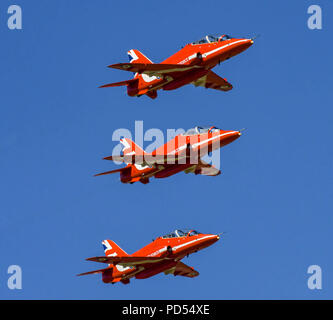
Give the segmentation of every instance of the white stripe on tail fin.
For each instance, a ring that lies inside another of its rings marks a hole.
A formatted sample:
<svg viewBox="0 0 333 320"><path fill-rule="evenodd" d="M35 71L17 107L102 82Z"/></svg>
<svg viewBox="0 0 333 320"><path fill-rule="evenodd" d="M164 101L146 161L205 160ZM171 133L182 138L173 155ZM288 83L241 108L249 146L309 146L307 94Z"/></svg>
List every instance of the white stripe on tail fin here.
<svg viewBox="0 0 333 320"><path fill-rule="evenodd" d="M102 243L104 250L106 256L128 256L128 254L123 250L114 242L111 240L103 240Z"/></svg>
<svg viewBox="0 0 333 320"><path fill-rule="evenodd" d="M124 138L120 140L120 142L124 147L122 151L123 151L124 155L132 155L143 156L145 155L145 151L131 140L127 138Z"/></svg>
<svg viewBox="0 0 333 320"><path fill-rule="evenodd" d="M129 57L130 63L140 63L150 64L154 63L138 50L134 49L130 50L127 53Z"/></svg>
<svg viewBox="0 0 333 320"><path fill-rule="evenodd" d="M153 63L153 62L138 50L134 49L131 50L127 52L128 54L130 63L154 64ZM148 83L160 78L154 76L150 76L146 74L142 73L143 74L135 73L134 75L134 79L138 79L141 78L144 82ZM154 91L146 93L147 96L153 99L157 97L157 91Z"/></svg>
<svg viewBox="0 0 333 320"><path fill-rule="evenodd" d="M102 243L104 250L106 256L111 257L118 256L122 257L124 256L128 256L128 254L123 250L114 242L111 240L103 240ZM128 270L135 268L133 267L126 267L116 264L115 266L118 271L120 272L124 272Z"/></svg>

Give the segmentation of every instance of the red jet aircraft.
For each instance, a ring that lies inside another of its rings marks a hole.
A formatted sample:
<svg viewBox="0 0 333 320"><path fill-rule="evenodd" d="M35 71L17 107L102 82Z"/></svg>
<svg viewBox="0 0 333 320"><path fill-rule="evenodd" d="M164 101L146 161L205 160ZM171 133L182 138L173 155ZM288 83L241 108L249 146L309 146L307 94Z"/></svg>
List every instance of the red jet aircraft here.
<svg viewBox="0 0 333 320"><path fill-rule="evenodd" d="M232 142L241 136L241 131L226 131L213 127L209 128L195 127L177 136L151 153L147 153L132 141L126 138L119 140L123 146L123 155L106 157L103 159L124 162L128 165L122 168L97 174L95 176L111 174L120 172L120 182L127 183L133 183L139 181L144 184L149 183L149 177L161 178L165 178L180 172L199 174L210 176L215 176L221 174L220 170L202 160L201 158L214 150L222 147Z"/></svg>
<svg viewBox="0 0 333 320"><path fill-rule="evenodd" d="M106 87L127 86L127 92L129 96L140 96L144 94L153 99L157 98L157 90L161 89L166 90L173 90L191 83L195 85L222 91L227 91L232 89L232 85L210 70L218 64L242 52L248 48L253 44L253 39L248 39L244 38L240 39L233 38L227 35L217 37L209 35L200 40L186 45L179 51L162 62L155 64L139 51L134 49L127 52L130 58L130 63L120 63L111 65L108 67L132 72L136 73L133 79L105 85L100 87Z"/></svg>
<svg viewBox="0 0 333 320"><path fill-rule="evenodd" d="M102 244L104 248L105 256L89 258L85 260L109 264L107 268L101 269L79 274L79 276L93 274L102 273L102 279L104 283L112 283L121 282L127 285L133 276L137 279L145 279L162 272L166 274L171 274L189 277L195 277L199 275L197 271L179 261L187 256L211 245L219 240L220 236L212 234L203 234L193 230L176 230L170 234L158 238L151 243L131 255L129 255L114 242L110 240L103 240Z"/></svg>

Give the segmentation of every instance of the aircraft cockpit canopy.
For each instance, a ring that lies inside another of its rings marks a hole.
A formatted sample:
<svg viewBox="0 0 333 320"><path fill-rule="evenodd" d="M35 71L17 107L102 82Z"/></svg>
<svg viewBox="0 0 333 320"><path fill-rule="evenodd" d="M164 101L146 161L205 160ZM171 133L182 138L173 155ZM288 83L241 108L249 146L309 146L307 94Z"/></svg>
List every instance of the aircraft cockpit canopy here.
<svg viewBox="0 0 333 320"><path fill-rule="evenodd" d="M192 135L196 135L206 133L212 133L221 130L215 127L203 127L197 126L194 128L189 129L184 133L182 134L185 136Z"/></svg>
<svg viewBox="0 0 333 320"><path fill-rule="evenodd" d="M210 35L208 35L203 38L194 42L191 43L192 45L201 44L217 42L220 42L226 40L231 39L233 38L228 35L216 36Z"/></svg>
<svg viewBox="0 0 333 320"><path fill-rule="evenodd" d="M169 238L173 238L189 236L197 235L201 234L201 233L195 230L190 230L184 229L182 230L178 229L169 234L162 236L163 239Z"/></svg>

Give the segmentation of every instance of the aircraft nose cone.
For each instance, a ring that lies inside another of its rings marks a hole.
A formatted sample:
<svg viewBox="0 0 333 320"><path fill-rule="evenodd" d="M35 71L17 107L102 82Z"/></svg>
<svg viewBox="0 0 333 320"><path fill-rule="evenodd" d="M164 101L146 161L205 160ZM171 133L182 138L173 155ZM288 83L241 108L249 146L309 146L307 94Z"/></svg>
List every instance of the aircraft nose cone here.
<svg viewBox="0 0 333 320"><path fill-rule="evenodd" d="M251 45L255 42L253 40L255 39L249 38L243 38L244 44L249 45Z"/></svg>
<svg viewBox="0 0 333 320"><path fill-rule="evenodd" d="M221 134L219 139L220 143L220 147L224 146L234 141L240 137L241 133L240 131L226 131L222 134Z"/></svg>
<svg viewBox="0 0 333 320"><path fill-rule="evenodd" d="M237 139L238 138L242 135L241 131L235 131L234 133L233 131L233 136Z"/></svg>
<svg viewBox="0 0 333 320"><path fill-rule="evenodd" d="M251 46L252 46L253 42L254 43L252 39L250 39L244 38L246 39L241 39L241 42L239 43L239 47L243 49L244 50L245 50Z"/></svg>
<svg viewBox="0 0 333 320"><path fill-rule="evenodd" d="M253 39L246 39L246 40L245 44L249 47L250 46L254 43Z"/></svg>

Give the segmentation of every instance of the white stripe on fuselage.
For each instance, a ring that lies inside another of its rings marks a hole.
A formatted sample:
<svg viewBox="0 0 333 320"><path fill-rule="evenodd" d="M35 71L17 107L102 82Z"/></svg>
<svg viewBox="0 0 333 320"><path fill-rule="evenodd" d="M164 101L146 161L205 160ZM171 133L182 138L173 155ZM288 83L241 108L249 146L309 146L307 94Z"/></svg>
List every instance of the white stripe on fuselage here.
<svg viewBox="0 0 333 320"><path fill-rule="evenodd" d="M221 134L215 137L209 138L200 142L196 143L195 143L190 147L195 148L201 145L210 141L221 137L227 135L235 133L237 131L232 131L234 132L229 132ZM167 154L168 155L174 154L185 149L187 146L187 144L182 145L184 146L179 147L179 148L174 150Z"/></svg>
<svg viewBox="0 0 333 320"><path fill-rule="evenodd" d="M249 40L247 39L241 39L243 40L238 40L230 44L230 43L227 44L218 48L212 50L206 53L202 54L202 57L206 58L208 56L225 48L229 46L233 46L235 44L245 42ZM155 75L151 76L149 74L145 73L141 74L142 77L144 81L149 83L150 82L157 79L162 80L158 77L154 80ZM200 68L200 66L193 65L195 66L189 66L189 68L179 70L175 69L170 69L165 71L160 74L167 73L179 71L187 71L194 68ZM182 65L197 57L197 53L196 53L189 56L183 60L177 63L177 64ZM158 86L153 86L155 87L148 89L150 90L154 90L164 85L164 83L162 83L162 84ZM143 78L143 74L147 75L146 79ZM172 81L174 79L169 79L168 82ZM135 77L137 74L136 72Z"/></svg>
<svg viewBox="0 0 333 320"><path fill-rule="evenodd" d="M211 236L207 236L197 239L193 240L177 246L173 247L172 250L175 251L180 248L188 245L193 243L197 241L203 240L209 238L213 238L217 236L213 235L209 235Z"/></svg>
<svg viewBox="0 0 333 320"><path fill-rule="evenodd" d="M246 42L249 40L247 39L244 39L236 41L231 44L229 43L225 45L218 48L212 50L206 53L202 54L202 57L205 58L210 55L223 49L229 46L234 46L232 45L239 43ZM178 63L179 64L184 64L184 63L189 61L197 57L197 53L195 53Z"/></svg>
<svg viewBox="0 0 333 320"><path fill-rule="evenodd" d="M216 236L214 235L211 235L207 236L200 238L184 243L177 246L172 247L172 251L174 251L174 252L178 249L191 244L195 242L209 238L213 238ZM149 256L155 256L164 252L167 251L167 247L164 247L160 249L153 253L148 255Z"/></svg>
<svg viewBox="0 0 333 320"><path fill-rule="evenodd" d="M228 46L234 46L232 45L239 43L246 42L249 40L247 39L242 39L244 40L239 40L232 43L233 44L228 44L219 48L213 49L213 50L206 53L201 56L206 57L207 57L207 56L219 51L223 49Z"/></svg>

